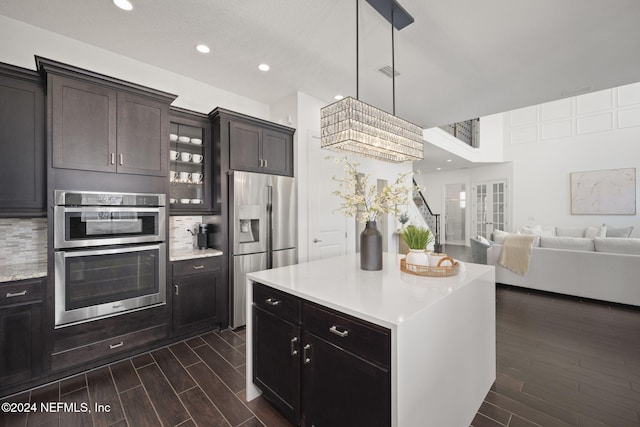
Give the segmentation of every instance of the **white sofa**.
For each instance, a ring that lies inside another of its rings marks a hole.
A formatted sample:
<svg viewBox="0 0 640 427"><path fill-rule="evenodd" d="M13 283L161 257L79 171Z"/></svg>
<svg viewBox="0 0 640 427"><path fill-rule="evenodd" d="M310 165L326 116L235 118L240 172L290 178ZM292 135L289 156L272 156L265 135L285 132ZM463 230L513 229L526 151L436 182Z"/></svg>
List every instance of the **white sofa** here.
<svg viewBox="0 0 640 427"><path fill-rule="evenodd" d="M594 237L595 238L543 235L538 237L531 252L529 272L525 276L514 273L497 263L502 247L500 239L487 249L487 262L496 266L496 282L545 291L618 303L640 306L640 239L628 238Z"/></svg>

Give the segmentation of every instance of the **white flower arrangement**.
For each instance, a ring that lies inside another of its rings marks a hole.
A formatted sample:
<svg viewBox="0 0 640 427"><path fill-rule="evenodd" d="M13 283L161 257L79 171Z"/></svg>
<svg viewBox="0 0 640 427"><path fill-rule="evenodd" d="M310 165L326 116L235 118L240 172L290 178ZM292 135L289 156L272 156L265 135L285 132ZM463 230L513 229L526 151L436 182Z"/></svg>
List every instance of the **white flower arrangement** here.
<svg viewBox="0 0 640 427"><path fill-rule="evenodd" d="M406 185L406 177L413 175L413 171L399 174L393 184L387 185L379 192L376 185L369 185L370 174L362 175L358 170L359 163L349 161L345 158L332 158L337 163L343 162L346 177L335 177L331 178L338 183L340 189L331 193L344 199L337 211L348 217L355 217L362 223L376 221L380 215L389 214L396 216L400 214L399 206L407 204L409 195L416 187L412 185Z"/></svg>

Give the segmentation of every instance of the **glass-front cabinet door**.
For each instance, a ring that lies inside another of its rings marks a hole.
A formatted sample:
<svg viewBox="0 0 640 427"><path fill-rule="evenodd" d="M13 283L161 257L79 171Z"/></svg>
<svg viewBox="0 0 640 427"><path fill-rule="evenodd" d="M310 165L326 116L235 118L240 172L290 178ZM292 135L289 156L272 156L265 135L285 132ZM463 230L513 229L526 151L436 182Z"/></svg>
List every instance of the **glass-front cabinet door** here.
<svg viewBox="0 0 640 427"><path fill-rule="evenodd" d="M211 169L212 162L210 150L211 144L210 123L206 115L179 109L171 108L171 115L169 143L170 149L169 157L170 161L170 170L169 174L170 186L170 214L199 214L211 212L212 208Z"/></svg>

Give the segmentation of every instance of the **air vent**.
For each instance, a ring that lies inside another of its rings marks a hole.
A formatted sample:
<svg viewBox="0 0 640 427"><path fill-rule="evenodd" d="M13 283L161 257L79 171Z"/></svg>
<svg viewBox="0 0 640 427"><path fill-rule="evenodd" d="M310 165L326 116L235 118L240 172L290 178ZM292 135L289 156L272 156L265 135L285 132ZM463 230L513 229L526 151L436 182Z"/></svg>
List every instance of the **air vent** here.
<svg viewBox="0 0 640 427"><path fill-rule="evenodd" d="M392 78L394 74L397 78L400 74L397 69L393 70L392 67L387 65L377 70L384 74L388 77L391 78Z"/></svg>

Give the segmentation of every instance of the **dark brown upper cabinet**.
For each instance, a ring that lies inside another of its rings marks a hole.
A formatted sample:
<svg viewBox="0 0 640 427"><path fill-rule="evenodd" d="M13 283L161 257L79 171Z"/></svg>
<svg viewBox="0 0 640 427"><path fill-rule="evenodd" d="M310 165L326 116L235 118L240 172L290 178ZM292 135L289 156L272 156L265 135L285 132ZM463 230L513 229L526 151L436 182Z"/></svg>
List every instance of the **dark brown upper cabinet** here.
<svg viewBox="0 0 640 427"><path fill-rule="evenodd" d="M169 104L175 99L173 95L43 58L37 57L36 61L40 71L46 73L48 98L47 106L49 111L52 167L57 168L156 176L168 176Z"/></svg>
<svg viewBox="0 0 640 427"><path fill-rule="evenodd" d="M40 76L35 72L6 64L0 64L0 183L0 216L46 216L45 199L46 177L45 158L45 125L44 112L45 106L43 85Z"/></svg>
<svg viewBox="0 0 640 427"><path fill-rule="evenodd" d="M295 129L219 108L210 113L214 126L214 136L220 136L221 153L228 153L228 170L237 170L279 175L293 176L293 137Z"/></svg>

